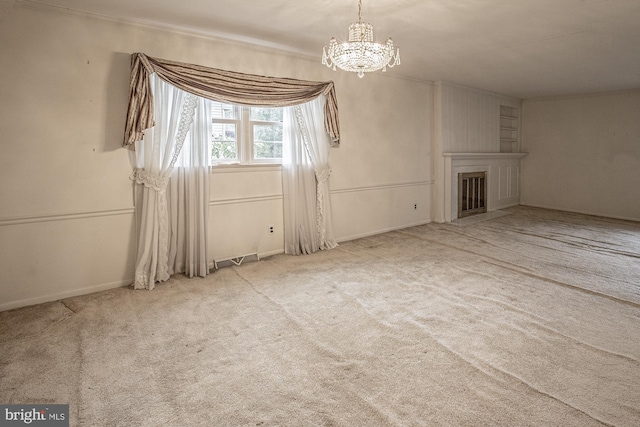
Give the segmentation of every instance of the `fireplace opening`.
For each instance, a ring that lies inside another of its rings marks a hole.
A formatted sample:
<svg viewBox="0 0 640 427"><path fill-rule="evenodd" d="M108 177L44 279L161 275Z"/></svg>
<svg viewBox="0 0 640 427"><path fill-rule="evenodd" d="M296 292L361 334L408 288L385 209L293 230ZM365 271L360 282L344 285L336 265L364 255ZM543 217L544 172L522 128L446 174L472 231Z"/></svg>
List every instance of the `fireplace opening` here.
<svg viewBox="0 0 640 427"><path fill-rule="evenodd" d="M486 198L487 190L487 185L486 172L475 172L471 173L458 173L458 218L462 218L468 216L487 212L487 202Z"/></svg>

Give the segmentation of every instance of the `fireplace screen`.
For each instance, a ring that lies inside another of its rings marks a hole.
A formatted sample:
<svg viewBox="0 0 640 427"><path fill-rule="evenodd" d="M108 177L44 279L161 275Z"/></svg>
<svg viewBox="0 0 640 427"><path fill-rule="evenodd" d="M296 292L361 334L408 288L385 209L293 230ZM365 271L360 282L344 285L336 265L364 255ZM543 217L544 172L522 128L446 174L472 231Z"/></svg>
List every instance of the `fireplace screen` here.
<svg viewBox="0 0 640 427"><path fill-rule="evenodd" d="M458 218L461 218L472 215L487 212L487 199L486 201L487 187L486 172L476 172L472 173L462 173L458 174Z"/></svg>

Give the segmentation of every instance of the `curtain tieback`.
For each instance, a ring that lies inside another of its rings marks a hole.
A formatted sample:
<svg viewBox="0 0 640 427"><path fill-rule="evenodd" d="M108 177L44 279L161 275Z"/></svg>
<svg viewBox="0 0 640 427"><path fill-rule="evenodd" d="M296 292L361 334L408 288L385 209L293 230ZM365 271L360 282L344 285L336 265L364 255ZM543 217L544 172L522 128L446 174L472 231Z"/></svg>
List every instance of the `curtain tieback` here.
<svg viewBox="0 0 640 427"><path fill-rule="evenodd" d="M324 168L320 170L316 170L315 173L318 184L319 183L326 181L330 176L331 172L331 168L327 166L327 167Z"/></svg>
<svg viewBox="0 0 640 427"><path fill-rule="evenodd" d="M155 189L157 191L164 191L168 184L170 178L155 175L147 172L144 169L136 168L130 177L130 179L134 181L138 184L144 185L146 187Z"/></svg>

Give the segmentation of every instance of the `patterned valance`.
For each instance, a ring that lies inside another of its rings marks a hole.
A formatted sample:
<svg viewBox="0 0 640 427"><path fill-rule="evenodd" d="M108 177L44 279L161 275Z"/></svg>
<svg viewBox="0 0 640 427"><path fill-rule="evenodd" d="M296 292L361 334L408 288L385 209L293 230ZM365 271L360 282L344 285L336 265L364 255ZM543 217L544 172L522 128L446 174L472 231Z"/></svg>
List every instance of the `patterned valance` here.
<svg viewBox="0 0 640 427"><path fill-rule="evenodd" d="M156 73L158 77L180 89L198 96L220 102L245 105L279 107L296 105L308 102L322 94L326 96L324 124L334 146L338 146L340 141L337 101L333 82L316 82L285 78L268 77L221 70L202 66L154 58L141 53L133 53L131 59L131 74L129 102L123 146L132 148L136 141L142 140L144 130L153 126L153 100L149 82L149 74Z"/></svg>

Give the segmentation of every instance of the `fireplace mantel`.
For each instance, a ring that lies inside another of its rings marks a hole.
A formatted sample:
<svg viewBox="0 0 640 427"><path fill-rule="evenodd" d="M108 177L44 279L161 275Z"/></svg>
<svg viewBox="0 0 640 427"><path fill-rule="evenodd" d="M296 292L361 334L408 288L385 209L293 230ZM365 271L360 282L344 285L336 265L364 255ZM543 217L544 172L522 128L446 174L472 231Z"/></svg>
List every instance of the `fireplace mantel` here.
<svg viewBox="0 0 640 427"><path fill-rule="evenodd" d="M519 204L520 194L520 161L529 153L490 153L486 152L468 153L456 153L448 152L442 154L444 162L444 221L449 222L457 218L457 209L458 173L481 172L487 172L487 212Z"/></svg>

